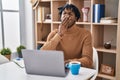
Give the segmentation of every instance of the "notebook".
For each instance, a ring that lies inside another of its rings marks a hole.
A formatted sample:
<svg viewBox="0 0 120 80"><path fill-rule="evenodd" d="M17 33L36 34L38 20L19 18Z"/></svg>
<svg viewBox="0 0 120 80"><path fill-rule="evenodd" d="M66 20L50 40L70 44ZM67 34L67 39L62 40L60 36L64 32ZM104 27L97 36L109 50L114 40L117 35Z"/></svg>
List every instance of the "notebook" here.
<svg viewBox="0 0 120 80"><path fill-rule="evenodd" d="M13 62L17 64L20 68L24 68L25 67L23 58L16 58L11 60L13 61Z"/></svg>
<svg viewBox="0 0 120 80"><path fill-rule="evenodd" d="M21 51L23 52L22 53L24 61L26 73L31 74L40 75L53 76L57 76L62 77L66 76L67 73L65 69L64 62L64 55L62 51L56 51L48 50L50 51L40 50L29 50L25 49Z"/></svg>

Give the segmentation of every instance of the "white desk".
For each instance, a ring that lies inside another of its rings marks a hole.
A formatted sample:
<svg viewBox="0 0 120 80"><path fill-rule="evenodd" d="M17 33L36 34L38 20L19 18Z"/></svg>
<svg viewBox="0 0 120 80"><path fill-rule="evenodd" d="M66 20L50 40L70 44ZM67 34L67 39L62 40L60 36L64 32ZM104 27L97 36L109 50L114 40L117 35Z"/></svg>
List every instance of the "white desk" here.
<svg viewBox="0 0 120 80"><path fill-rule="evenodd" d="M25 72L25 68L21 68L13 62L8 62L10 63L7 63L0 65L0 80L87 80L88 79L96 73L96 70L85 68L81 67L79 74L80 75L72 75L70 71L66 77L54 77L50 76L36 75L30 75Z"/></svg>

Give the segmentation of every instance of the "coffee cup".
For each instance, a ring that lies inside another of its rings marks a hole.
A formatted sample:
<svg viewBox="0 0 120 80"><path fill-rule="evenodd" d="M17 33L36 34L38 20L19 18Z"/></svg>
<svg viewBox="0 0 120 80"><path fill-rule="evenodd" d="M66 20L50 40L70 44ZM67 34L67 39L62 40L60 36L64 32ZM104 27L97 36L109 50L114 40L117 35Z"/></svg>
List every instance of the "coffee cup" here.
<svg viewBox="0 0 120 80"><path fill-rule="evenodd" d="M71 61L73 62L69 62L68 67L73 75L78 75L79 74L79 70L81 66L81 63L77 61Z"/></svg>

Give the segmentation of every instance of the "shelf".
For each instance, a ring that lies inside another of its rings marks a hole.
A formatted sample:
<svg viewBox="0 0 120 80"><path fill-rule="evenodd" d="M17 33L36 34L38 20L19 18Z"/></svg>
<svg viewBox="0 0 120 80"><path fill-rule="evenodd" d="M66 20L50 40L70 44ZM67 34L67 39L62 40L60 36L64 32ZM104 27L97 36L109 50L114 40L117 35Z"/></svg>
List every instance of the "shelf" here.
<svg viewBox="0 0 120 80"><path fill-rule="evenodd" d="M117 23L113 23L109 24L105 23L91 23L94 25L113 25L117 26L119 24Z"/></svg>
<svg viewBox="0 0 120 80"><path fill-rule="evenodd" d="M50 2L52 0L41 0L41 2Z"/></svg>
<svg viewBox="0 0 120 80"><path fill-rule="evenodd" d="M113 76L111 76L99 73L98 76L99 77L112 80L115 80L115 77Z"/></svg>
<svg viewBox="0 0 120 80"><path fill-rule="evenodd" d="M116 49L117 48L113 47L110 49L106 49L103 47L98 47L95 49L99 52L103 52L110 53L115 53L116 55Z"/></svg>
<svg viewBox="0 0 120 80"><path fill-rule="evenodd" d="M41 21L43 22L39 21L36 23L40 23L51 24L51 21Z"/></svg>
<svg viewBox="0 0 120 80"><path fill-rule="evenodd" d="M60 24L62 22L58 21L54 21L53 23L56 24Z"/></svg>
<svg viewBox="0 0 120 80"><path fill-rule="evenodd" d="M67 0L51 0L54 1L58 1L56 2L61 1L69 1Z"/></svg>
<svg viewBox="0 0 120 80"><path fill-rule="evenodd" d="M94 25L112 25L117 26L119 24L115 23L109 24L95 23L91 23ZM91 24L90 22L76 22L76 24L88 25L92 25ZM47 23L51 24L52 21L37 21L37 23ZM62 22L58 21L53 21L54 24L60 24Z"/></svg>
<svg viewBox="0 0 120 80"><path fill-rule="evenodd" d="M76 22L76 24L88 25L92 25L91 24L90 22ZM58 21L55 21L52 23L56 24L60 24L62 22Z"/></svg>
<svg viewBox="0 0 120 80"><path fill-rule="evenodd" d="M87 25L91 25L91 23L89 22L76 22L76 24L80 24Z"/></svg>
<svg viewBox="0 0 120 80"><path fill-rule="evenodd" d="M45 41L37 41L38 44L45 44Z"/></svg>

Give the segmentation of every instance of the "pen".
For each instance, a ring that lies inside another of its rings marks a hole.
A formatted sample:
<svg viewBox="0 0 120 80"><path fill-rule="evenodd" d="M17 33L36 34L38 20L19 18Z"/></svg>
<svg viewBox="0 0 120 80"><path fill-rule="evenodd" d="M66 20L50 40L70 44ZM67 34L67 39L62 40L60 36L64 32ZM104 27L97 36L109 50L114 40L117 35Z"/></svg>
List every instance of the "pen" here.
<svg viewBox="0 0 120 80"><path fill-rule="evenodd" d="M18 62L12 61L20 67L20 68L24 68L24 67L17 63Z"/></svg>

